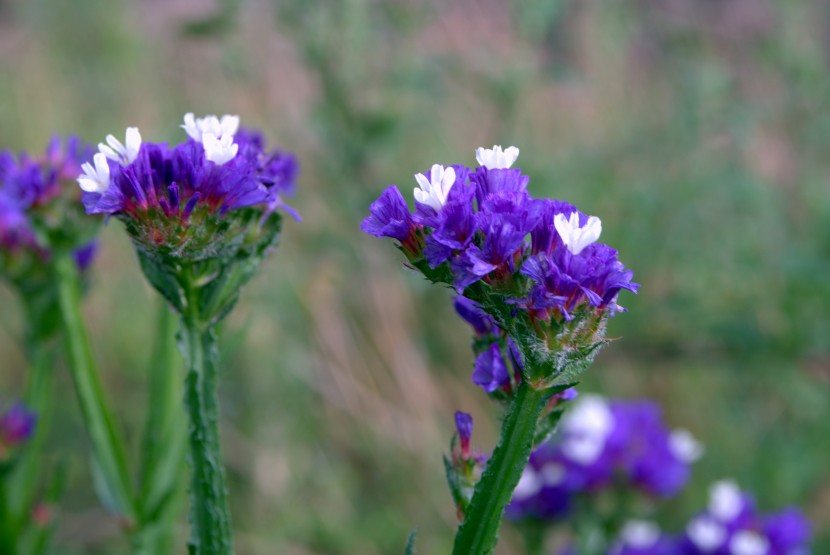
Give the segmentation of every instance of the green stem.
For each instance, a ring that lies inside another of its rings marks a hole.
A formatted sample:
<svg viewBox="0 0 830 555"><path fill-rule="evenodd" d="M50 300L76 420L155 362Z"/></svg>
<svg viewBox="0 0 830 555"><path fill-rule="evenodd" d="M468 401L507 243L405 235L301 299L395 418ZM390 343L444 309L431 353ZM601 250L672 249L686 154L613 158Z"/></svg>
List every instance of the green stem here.
<svg viewBox="0 0 830 555"><path fill-rule="evenodd" d="M93 460L97 471L99 492L105 505L125 518L128 523L134 523L136 515L127 466L123 440L116 430L111 412L105 400L98 372L94 362L80 308L80 282L75 262L70 253L55 254L54 268L56 276L63 332L68 359L85 425L91 439Z"/></svg>
<svg viewBox="0 0 830 555"><path fill-rule="evenodd" d="M163 299L159 298L155 345L149 370L148 416L142 446L142 466L140 500L140 526L132 540L134 555L162 555L170 552L172 529L180 510L184 491L180 486L184 472L184 459L187 443L187 428L182 404L183 386L181 357L176 346L176 316Z"/></svg>
<svg viewBox="0 0 830 555"><path fill-rule="evenodd" d="M38 486L43 476L43 450L49 431L53 409L53 394L54 386L53 379L54 353L51 345L45 342L30 349L31 366L29 370L25 399L27 408L35 412L37 417L34 433L22 449L19 460L15 464L8 489L10 509L22 525L35 504Z"/></svg>
<svg viewBox="0 0 830 555"><path fill-rule="evenodd" d="M9 498L6 486L7 473L0 469L0 553L11 555L17 555L17 539L18 535L15 529L15 519L9 506Z"/></svg>
<svg viewBox="0 0 830 555"><path fill-rule="evenodd" d="M187 361L188 368L185 391L185 403L190 419L189 437L191 470L190 507L191 536L188 545L190 555L231 555L233 551L228 497L220 448L218 424L218 405L216 393L216 340L211 323L202 321L199 312L199 299L198 290L191 280L187 288L187 306L182 318L181 347Z"/></svg>
<svg viewBox="0 0 830 555"><path fill-rule="evenodd" d="M535 390L523 380L519 386L510 409L505 418L498 443L482 477L476 486L465 520L456 534L453 555L486 555L492 553L498 540L498 531L505 507L510 500L513 492L529 459L538 418L546 398L545 392Z"/></svg>

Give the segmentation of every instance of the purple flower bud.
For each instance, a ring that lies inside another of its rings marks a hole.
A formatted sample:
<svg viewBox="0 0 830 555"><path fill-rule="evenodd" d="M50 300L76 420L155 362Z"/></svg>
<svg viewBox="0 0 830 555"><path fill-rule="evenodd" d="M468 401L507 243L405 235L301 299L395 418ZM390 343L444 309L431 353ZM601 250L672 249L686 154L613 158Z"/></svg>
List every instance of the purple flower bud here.
<svg viewBox="0 0 830 555"><path fill-rule="evenodd" d="M168 203L171 213L178 214L180 205L180 201L179 188L176 183L172 183L171 185L167 187L168 197Z"/></svg>
<svg viewBox="0 0 830 555"><path fill-rule="evenodd" d="M466 459L469 455L470 449L470 441L473 429L473 420L471 415L460 411L455 412L455 419L457 431L461 444L461 456Z"/></svg>
<svg viewBox="0 0 830 555"><path fill-rule="evenodd" d="M183 222L187 222L189 219L191 214L199 200L201 196L199 192L195 192L192 197L188 201L183 212L181 218Z"/></svg>
<svg viewBox="0 0 830 555"><path fill-rule="evenodd" d="M415 224L404 199L397 187L393 185L387 188L383 193L370 207L370 215L361 222L361 230L377 237L389 237L397 240L404 244L410 242L415 231Z"/></svg>

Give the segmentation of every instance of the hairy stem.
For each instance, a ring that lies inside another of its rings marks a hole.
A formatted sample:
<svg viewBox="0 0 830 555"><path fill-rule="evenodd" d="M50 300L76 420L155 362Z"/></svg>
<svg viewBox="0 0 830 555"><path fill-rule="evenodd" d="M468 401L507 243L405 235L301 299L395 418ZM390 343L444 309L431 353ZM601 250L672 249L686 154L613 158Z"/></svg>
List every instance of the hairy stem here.
<svg viewBox="0 0 830 555"><path fill-rule="evenodd" d="M534 389L522 380L503 423L498 443L482 477L476 486L465 520L456 534L453 555L486 555L492 553L498 540L498 533L505 506L507 505L529 459L538 418L546 398L545 393Z"/></svg>
<svg viewBox="0 0 830 555"><path fill-rule="evenodd" d="M191 535L188 545L190 555L231 555L233 551L230 515L224 469L221 456L218 426L218 405L216 391L216 338L210 323L202 321L199 310L198 290L192 280L188 285L186 310L183 315L180 339L180 347L187 361L188 369L185 388L185 404L190 419L189 438L191 471L190 502Z"/></svg>

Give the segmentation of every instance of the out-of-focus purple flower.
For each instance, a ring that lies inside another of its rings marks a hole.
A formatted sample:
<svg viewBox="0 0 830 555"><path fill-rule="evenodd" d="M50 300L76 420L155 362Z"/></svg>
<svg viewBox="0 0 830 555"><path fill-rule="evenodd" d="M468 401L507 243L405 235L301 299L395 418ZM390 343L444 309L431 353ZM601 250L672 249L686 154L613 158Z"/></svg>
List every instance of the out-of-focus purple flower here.
<svg viewBox="0 0 830 555"><path fill-rule="evenodd" d="M89 157L92 150L75 137L69 137L63 141L60 137L53 137L43 155L33 157L25 153L15 155L8 151L0 152L0 272L11 274L19 270L32 267L31 262L37 267L49 260L53 247L52 238L59 235L60 247L88 242L93 234L95 225L83 221L76 213L80 207L80 195L70 183L78 177L81 166ZM27 262L20 263L19 256L28 257ZM26 278L17 275L13 280Z"/></svg>
<svg viewBox="0 0 830 555"><path fill-rule="evenodd" d="M693 518L686 527L685 532L680 541L680 555L774 555L809 554L810 525L801 512L793 507L771 515L764 515L759 512L751 495L742 491L735 482L726 480L715 483L710 489L710 497L707 509Z"/></svg>
<svg viewBox="0 0 830 555"><path fill-rule="evenodd" d="M35 413L27 409L23 403L18 402L11 407L0 419L0 452L18 445L29 439L34 431L37 418Z"/></svg>
<svg viewBox="0 0 830 555"><path fill-rule="evenodd" d="M514 519L529 516L548 518L538 510L547 504L559 507L568 507L571 498L578 495L590 496L611 487L622 487L640 491L650 496L669 497L678 493L689 478L690 466L702 453L701 447L688 432L681 430L670 430L664 425L658 406L648 401L610 401L595 395L583 395L562 418L559 431L553 438L535 450L528 468L537 475L545 467L558 469L556 487L540 488L538 492L528 496L529 489L514 495L514 501L518 503L510 512ZM556 499L541 499L536 496L557 496ZM552 480L548 479L543 483L550 485Z"/></svg>
<svg viewBox="0 0 830 555"><path fill-rule="evenodd" d="M77 266L83 272L87 270L94 260L97 254L99 246L97 239L90 242L86 245L74 251L74 255Z"/></svg>
<svg viewBox="0 0 830 555"><path fill-rule="evenodd" d="M472 378L473 383L483 388L485 392L490 393L498 389L510 384L510 374L504 360L499 344L494 342L491 346L477 357Z"/></svg>

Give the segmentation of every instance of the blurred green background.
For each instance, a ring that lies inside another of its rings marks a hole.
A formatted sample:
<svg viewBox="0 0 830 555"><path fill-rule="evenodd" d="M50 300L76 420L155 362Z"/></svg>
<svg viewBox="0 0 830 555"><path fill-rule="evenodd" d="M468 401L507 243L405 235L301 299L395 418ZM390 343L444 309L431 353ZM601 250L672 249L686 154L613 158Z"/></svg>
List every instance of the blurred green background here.
<svg viewBox="0 0 830 555"><path fill-rule="evenodd" d="M449 553L456 518L444 482L441 458L453 429L452 412L460 408L476 416L475 448L491 449L497 428L497 411L471 382L470 330L451 310L450 294L405 270L392 244L362 234L358 227L372 200L390 183L414 188L413 174L437 162L474 164L474 148L496 144L520 146L519 164L531 177L531 194L565 199L603 220L603 240L616 247L642 286L639 297L624 293L620 302L631 310L612 320L609 335L623 339L608 347L585 377L581 390L659 400L671 425L689 428L708 447L686 492L658 515L674 531L704 503L709 482L729 476L755 493L764 511L799 504L816 526L815 554L830 553L830 45L830 7L827 3L718 0L541 1L209 0L0 0L0 147L40 152L52 133L77 133L91 142L138 124L146 141L180 141L182 114L239 113L244 125L262 128L273 143L297 153L304 168L294 203L305 221L287 222L282 244L248 288L222 331L222 427L239 555L362 554L400 553L410 528L418 526L420 553ZM142 423L156 295L143 280L120 222L108 224L85 310L109 396L136 451ZM62 399L52 440L55 456L69 461L69 484L62 506L55 554L115 554L127 552L116 521L99 508L84 459L88 451L68 373L60 372ZM0 386L6 398L21 394L25 373L19 306L8 288L0 285ZM519 553L518 535L506 529L498 553Z"/></svg>

